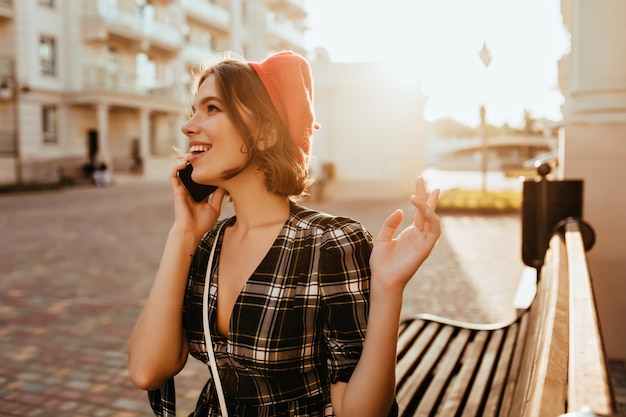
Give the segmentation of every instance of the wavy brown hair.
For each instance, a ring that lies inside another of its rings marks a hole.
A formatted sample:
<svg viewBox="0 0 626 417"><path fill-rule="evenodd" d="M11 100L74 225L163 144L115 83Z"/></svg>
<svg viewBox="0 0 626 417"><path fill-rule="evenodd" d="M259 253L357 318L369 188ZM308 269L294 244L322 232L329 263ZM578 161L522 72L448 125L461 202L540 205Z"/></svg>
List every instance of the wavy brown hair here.
<svg viewBox="0 0 626 417"><path fill-rule="evenodd" d="M249 65L242 61L231 59L226 59L201 70L195 78L194 93L210 75L215 75L216 87L224 103L225 109L244 141L245 147L242 152L246 154L246 160L240 167L224 172L224 179L232 178L237 175L253 162L257 164L259 171L263 174L267 189L275 194L292 198L304 197L312 182L309 176L308 166L297 161L307 161L308 157L304 153L295 143L280 118L272 103L270 96L255 72Z"/></svg>

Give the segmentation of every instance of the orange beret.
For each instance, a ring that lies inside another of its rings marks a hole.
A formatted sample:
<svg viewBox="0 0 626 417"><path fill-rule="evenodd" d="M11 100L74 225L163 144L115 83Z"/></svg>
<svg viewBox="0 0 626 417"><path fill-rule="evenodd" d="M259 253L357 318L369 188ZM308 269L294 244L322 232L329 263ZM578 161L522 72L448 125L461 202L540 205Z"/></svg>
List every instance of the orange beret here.
<svg viewBox="0 0 626 417"><path fill-rule="evenodd" d="M310 65L304 57L291 51L285 51L272 55L260 63L254 62L248 63L258 75L269 95L278 115L289 132L292 139L307 156L307 160L303 161L306 165L310 156L313 131L319 129L319 125L314 122L313 83Z"/></svg>

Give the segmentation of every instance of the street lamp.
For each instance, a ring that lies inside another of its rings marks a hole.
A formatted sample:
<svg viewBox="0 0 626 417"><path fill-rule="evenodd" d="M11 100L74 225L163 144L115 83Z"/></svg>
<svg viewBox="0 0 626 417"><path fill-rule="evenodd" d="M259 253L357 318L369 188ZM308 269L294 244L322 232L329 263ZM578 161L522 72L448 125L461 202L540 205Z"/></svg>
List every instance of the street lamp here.
<svg viewBox="0 0 626 417"><path fill-rule="evenodd" d="M482 176L482 192L485 193L487 188L486 182L487 182L488 154L486 123L485 117L486 115L486 109L484 103L480 106L480 117L482 152L481 168ZM486 70L486 68L491 64L491 55L486 46L486 41L485 41L482 48L479 53L479 56Z"/></svg>

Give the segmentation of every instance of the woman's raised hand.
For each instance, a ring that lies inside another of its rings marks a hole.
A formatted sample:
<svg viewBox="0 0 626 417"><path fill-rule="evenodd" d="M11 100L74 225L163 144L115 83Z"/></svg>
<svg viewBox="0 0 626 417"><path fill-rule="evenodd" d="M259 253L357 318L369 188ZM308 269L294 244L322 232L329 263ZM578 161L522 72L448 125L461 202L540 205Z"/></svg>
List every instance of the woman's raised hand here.
<svg viewBox="0 0 626 417"><path fill-rule="evenodd" d="M195 203L178 177L178 171L184 168L187 163L187 159L174 167L170 173L170 181L173 191L174 197L175 215L174 228L178 228L182 231L194 233L198 241L215 223L220 216L222 202L225 195L225 190L219 188L209 196L207 200L199 203Z"/></svg>
<svg viewBox="0 0 626 417"><path fill-rule="evenodd" d="M422 177L418 177L415 182L415 193L411 198L411 202L415 208L414 221L394 238L395 233L402 222L404 214L399 208L387 218L374 242L370 263L372 274L378 284L382 284L386 287L402 290L407 283L431 252L441 233L439 218L435 212L439 196L439 190L434 190L429 196L426 191L425 183Z"/></svg>

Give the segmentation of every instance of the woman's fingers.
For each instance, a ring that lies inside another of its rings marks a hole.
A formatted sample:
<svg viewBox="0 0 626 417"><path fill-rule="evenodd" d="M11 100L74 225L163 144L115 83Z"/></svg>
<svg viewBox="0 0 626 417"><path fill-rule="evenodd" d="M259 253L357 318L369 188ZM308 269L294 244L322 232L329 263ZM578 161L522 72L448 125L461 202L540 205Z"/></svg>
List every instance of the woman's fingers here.
<svg viewBox="0 0 626 417"><path fill-rule="evenodd" d="M428 197L423 177L420 176L416 179L415 184L415 194L411 198L412 203L416 209L414 219L414 226L420 230L423 230L425 220L422 211L417 203L420 202L426 203Z"/></svg>
<svg viewBox="0 0 626 417"><path fill-rule="evenodd" d="M441 224L440 226L440 220L438 216L433 209L427 206L424 210L424 214L426 218L425 226L423 231L425 235L428 234L432 234L438 237L440 233Z"/></svg>
<svg viewBox="0 0 626 417"><path fill-rule="evenodd" d="M440 190L436 189L429 195L426 190L425 183L423 177L418 177L415 182L415 194L411 196L410 200L415 208L414 225L420 232L428 233L435 231L439 234L439 219L435 212L440 194ZM403 219L403 212L399 208L386 219L377 237L380 240L392 240Z"/></svg>
<svg viewBox="0 0 626 417"><path fill-rule="evenodd" d="M418 176L415 181L415 196L419 199L423 201L426 201L428 196L427 195L425 182L423 177L422 176Z"/></svg>
<svg viewBox="0 0 626 417"><path fill-rule="evenodd" d="M211 207L212 208L218 212L221 210L221 207L223 199L226 193L224 189L221 188L217 188L209 197L208 199L208 203Z"/></svg>
<svg viewBox="0 0 626 417"><path fill-rule="evenodd" d="M420 200L414 196L411 199L412 204L414 205L416 210L414 224L417 229L425 233L428 233L439 230L439 219L435 211L439 192L440 191L436 190L428 197L428 202Z"/></svg>
<svg viewBox="0 0 626 417"><path fill-rule="evenodd" d="M175 188L179 185L182 185L178 177L178 172L186 167L188 161L184 160L178 163L174 166L172 168L170 172L170 181L171 185Z"/></svg>
<svg viewBox="0 0 626 417"><path fill-rule="evenodd" d="M396 209L385 221L377 237L377 240L384 241L391 241L396 231L402 222L404 215L401 209Z"/></svg>
<svg viewBox="0 0 626 417"><path fill-rule="evenodd" d="M428 198L428 205L434 212L436 209L438 204L438 200L440 195L440 189L436 189L432 191Z"/></svg>

